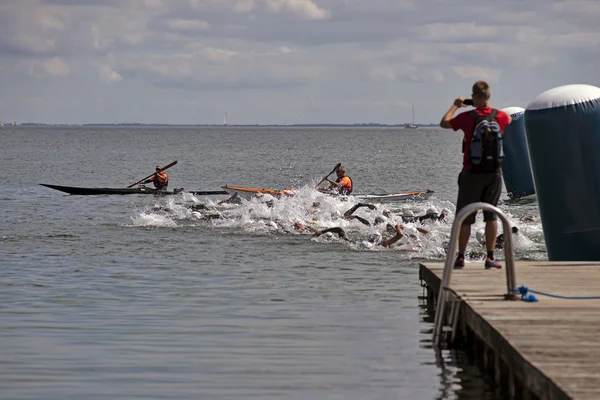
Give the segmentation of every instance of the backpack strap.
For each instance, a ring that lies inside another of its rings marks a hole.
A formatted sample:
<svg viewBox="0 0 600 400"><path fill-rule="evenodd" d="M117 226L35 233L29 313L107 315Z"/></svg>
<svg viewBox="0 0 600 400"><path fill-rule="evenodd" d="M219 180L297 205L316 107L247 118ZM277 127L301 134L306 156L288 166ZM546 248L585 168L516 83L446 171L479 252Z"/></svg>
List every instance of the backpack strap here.
<svg viewBox="0 0 600 400"><path fill-rule="evenodd" d="M472 110L468 113L478 122L480 118L483 118L476 112L475 108L474 110Z"/></svg>
<svg viewBox="0 0 600 400"><path fill-rule="evenodd" d="M498 110L496 109L492 109L492 112L490 113L490 117L494 119L496 119L497 113L498 115Z"/></svg>

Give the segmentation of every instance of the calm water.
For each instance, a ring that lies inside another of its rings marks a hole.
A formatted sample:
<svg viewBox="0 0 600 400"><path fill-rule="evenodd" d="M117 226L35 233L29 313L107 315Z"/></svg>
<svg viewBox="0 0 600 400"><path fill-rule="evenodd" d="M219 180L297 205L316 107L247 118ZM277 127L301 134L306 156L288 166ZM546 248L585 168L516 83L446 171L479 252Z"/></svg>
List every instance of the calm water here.
<svg viewBox="0 0 600 400"><path fill-rule="evenodd" d="M124 187L151 173L155 164L179 163L169 170L170 186L196 190L219 190L222 184L283 188L313 184L340 162L346 165L358 193L432 189L436 195L426 202L385 205L398 213L424 213L428 207L449 208L453 217L461 155L459 134L440 130L329 128L41 128L4 128L0 132L3 144L0 148L4 184L0 200L0 397L8 399L120 398L193 399L500 399L497 389L456 352L435 352L430 346L431 320L424 310L418 276L418 261L444 259L443 246L451 227L447 224L429 224L430 235L392 249L373 251L323 237L315 239L290 229L294 221L303 217L314 200L323 202L312 217L318 227L342 225L356 239L372 233L368 228L334 218L353 204L319 197L309 190L296 198L277 201L271 208L259 200L215 208L227 218L209 220L187 208L192 204L205 204L212 208L221 199L182 195L165 198L149 196L69 196L38 185L44 183L75 186ZM517 240L517 259L547 259L540 223L520 223L519 216L539 216L535 203L501 206L524 234ZM372 221L380 209L356 212ZM482 268L480 261L466 267Z"/></svg>

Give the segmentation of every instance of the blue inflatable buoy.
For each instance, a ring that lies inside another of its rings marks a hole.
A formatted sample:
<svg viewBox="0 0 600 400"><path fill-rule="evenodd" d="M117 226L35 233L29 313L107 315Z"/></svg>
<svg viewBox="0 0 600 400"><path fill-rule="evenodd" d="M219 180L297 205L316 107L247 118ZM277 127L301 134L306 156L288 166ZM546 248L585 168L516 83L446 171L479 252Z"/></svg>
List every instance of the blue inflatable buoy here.
<svg viewBox="0 0 600 400"><path fill-rule="evenodd" d="M502 169L504 181L508 195L512 199L516 199L521 198L535 194L534 182L531 170L530 161L526 138L524 119L525 109L518 107L509 107L502 110L512 117L512 122L505 129L503 138L503 142L505 157L502 163Z"/></svg>
<svg viewBox="0 0 600 400"><path fill-rule="evenodd" d="M581 84L556 87L541 94L527 106L525 113L525 128L536 192L548 255L549 261L600 261L600 88L594 86Z"/></svg>

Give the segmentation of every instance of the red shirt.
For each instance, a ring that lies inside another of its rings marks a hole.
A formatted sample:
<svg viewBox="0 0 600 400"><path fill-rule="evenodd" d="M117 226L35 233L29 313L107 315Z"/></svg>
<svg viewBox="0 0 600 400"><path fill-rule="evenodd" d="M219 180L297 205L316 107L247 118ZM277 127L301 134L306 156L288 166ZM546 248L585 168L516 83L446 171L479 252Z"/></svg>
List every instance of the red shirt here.
<svg viewBox="0 0 600 400"><path fill-rule="evenodd" d="M470 115L470 112L464 112L457 115L450 121L453 131L463 130L464 134L463 168L466 170L473 168L469 160L469 156L473 131L475 127L476 120ZM510 118L505 112L498 110L496 118L502 132L504 132L505 127L509 124ZM476 112L481 116L489 116L494 108L489 107L484 108L476 108Z"/></svg>

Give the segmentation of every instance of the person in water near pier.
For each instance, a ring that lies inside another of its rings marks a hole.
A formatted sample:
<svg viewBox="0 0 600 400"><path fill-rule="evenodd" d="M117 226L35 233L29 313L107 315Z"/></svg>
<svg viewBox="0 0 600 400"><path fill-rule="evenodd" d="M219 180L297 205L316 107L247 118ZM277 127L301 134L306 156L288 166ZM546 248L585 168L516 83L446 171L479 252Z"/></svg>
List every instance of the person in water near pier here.
<svg viewBox="0 0 600 400"><path fill-rule="evenodd" d="M416 222L423 223L429 220L437 222L443 222L449 214L449 210L445 208L439 213L435 207L430 207L424 215L416 216L410 210L401 216L402 220L407 223L412 222Z"/></svg>
<svg viewBox="0 0 600 400"><path fill-rule="evenodd" d="M503 249L505 240L504 239L504 233L501 234L497 236L496 241L495 248L498 249ZM482 231L478 231L476 234L476 238L479 242L479 243L483 245L485 244L485 240L484 239L485 233ZM518 235L519 231L518 227L512 225L511 230L511 231L513 235Z"/></svg>
<svg viewBox="0 0 600 400"><path fill-rule="evenodd" d="M156 165L155 173L148 179L141 182L141 184L146 184L152 182L157 190L166 190L168 185L168 176L166 172L162 171L162 167L160 165Z"/></svg>
<svg viewBox="0 0 600 400"><path fill-rule="evenodd" d="M501 138L506 127L513 120L507 113L490 107L488 103L490 98L490 85L484 81L477 81L472 88L472 104L476 109L453 116L457 110L466 106L464 97L457 97L450 108L441 119L440 126L445 129L462 130L464 134L463 143L463 167L458 178L458 197L456 209L456 213L466 206L473 203L482 202L497 206L502 188L501 160L503 155L501 151ZM497 217L494 212L484 212L487 257L484 265L485 269L502 268L494 256L497 232ZM477 213L473 212L465 219L460 229L458 249L458 254L453 267L458 269L464 267L465 253L471 233L471 225L475 222Z"/></svg>
<svg viewBox="0 0 600 400"><path fill-rule="evenodd" d="M337 190L339 194L344 195L348 195L352 193L353 187L353 183L351 178L346 175L346 168L342 165L336 169L337 178L335 182L327 177L322 178L328 181L331 185L327 188L321 188L318 190Z"/></svg>
<svg viewBox="0 0 600 400"><path fill-rule="evenodd" d="M377 246L390 247L404 236L404 233L400 224L393 226L389 223L386 227L386 231L394 236L388 239L383 239L382 234L380 233L374 233L367 239L358 241L349 239L345 231L340 227L329 228L322 230L318 230L312 235L315 237L330 233L339 235L338 237L351 243L359 245L363 247L372 248Z"/></svg>

